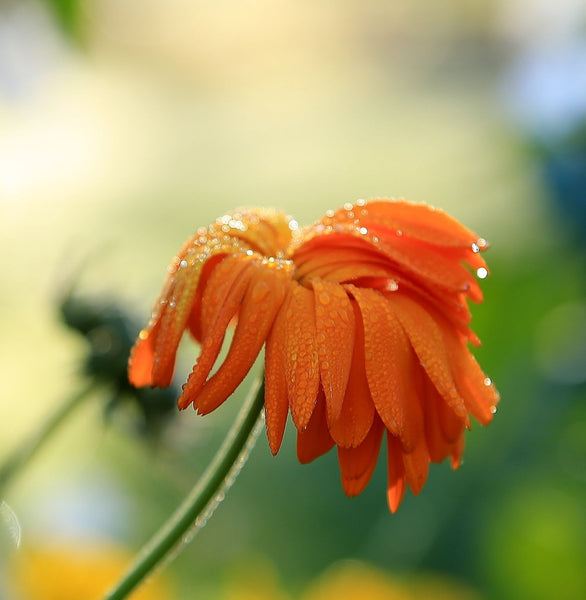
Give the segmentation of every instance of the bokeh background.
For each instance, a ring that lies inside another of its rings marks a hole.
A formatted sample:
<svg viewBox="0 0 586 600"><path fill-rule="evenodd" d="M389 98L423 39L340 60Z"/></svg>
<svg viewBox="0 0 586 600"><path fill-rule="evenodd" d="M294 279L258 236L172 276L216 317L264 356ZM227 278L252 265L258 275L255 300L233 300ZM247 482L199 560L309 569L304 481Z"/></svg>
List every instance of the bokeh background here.
<svg viewBox="0 0 586 600"><path fill-rule="evenodd" d="M443 3L420 0L1 0L0 5L0 358L1 369L0 458L8 455L66 399L88 384L87 369L100 374L99 360L116 354L147 318L171 257L196 228L241 205L273 206L293 214L303 225L356 198L404 197L442 207L491 242L485 304L473 307L473 326L485 344L475 353L503 396L490 428L472 427L462 468L454 474L447 465L434 465L421 497L407 496L397 516L388 514L383 459L365 493L351 501L342 494L334 452L305 467L296 463L294 431L289 427L281 453L273 459L262 435L243 472L213 518L176 560L144 589L155 598L356 598L370 598L577 599L586 597L586 319L584 234L586 230L586 6L582 0L449 0ZM1 492L0 597L12 600L66 599L65 580L81 586L70 598L96 598L192 486L220 442L245 393L245 389L204 421L191 412L143 409L117 395L125 391L118 372L118 387L106 386L87 396L33 462ZM175 377L182 383L198 350L186 344ZM67 326L59 307L67 300L85 334ZM15 518L22 538L18 550L13 542ZM172 407L174 399L162 395L158 407Z"/></svg>

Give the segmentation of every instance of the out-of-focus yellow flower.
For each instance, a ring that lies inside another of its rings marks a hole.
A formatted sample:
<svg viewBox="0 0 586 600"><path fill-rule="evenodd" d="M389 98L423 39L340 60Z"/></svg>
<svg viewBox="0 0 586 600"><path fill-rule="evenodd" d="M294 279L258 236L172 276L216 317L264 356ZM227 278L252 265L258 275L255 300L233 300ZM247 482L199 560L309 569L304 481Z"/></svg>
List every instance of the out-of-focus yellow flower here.
<svg viewBox="0 0 586 600"><path fill-rule="evenodd" d="M381 571L362 563L355 561L346 561L327 571L313 583L301 597L301 600L355 600L359 599L378 600L414 600L414 596L410 594L406 588Z"/></svg>
<svg viewBox="0 0 586 600"><path fill-rule="evenodd" d="M127 568L132 557L126 550L108 543L85 546L81 543L75 544L69 543L48 543L31 547L22 547L10 570L12 587L19 600L100 600L116 582ZM174 597L168 586L157 577L141 587L128 597L133 600L170 600Z"/></svg>
<svg viewBox="0 0 586 600"><path fill-rule="evenodd" d="M481 600L476 591L456 581L445 577L428 576L418 577L413 580L398 580L381 570L367 564L356 561L344 561L330 568L312 584L301 597L300 600L355 600L359 599L372 600Z"/></svg>

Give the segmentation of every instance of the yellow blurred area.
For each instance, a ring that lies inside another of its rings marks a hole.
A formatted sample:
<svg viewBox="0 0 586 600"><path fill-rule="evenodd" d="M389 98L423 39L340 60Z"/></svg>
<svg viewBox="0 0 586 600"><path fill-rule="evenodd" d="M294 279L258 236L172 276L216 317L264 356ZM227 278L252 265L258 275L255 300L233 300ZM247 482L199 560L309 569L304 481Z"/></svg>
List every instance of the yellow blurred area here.
<svg viewBox="0 0 586 600"><path fill-rule="evenodd" d="M11 586L17 600L100 600L110 589L127 568L133 555L126 550L108 543L89 545L53 542L21 549L11 570ZM134 600L170 600L175 597L166 581L160 577L154 577L128 597Z"/></svg>

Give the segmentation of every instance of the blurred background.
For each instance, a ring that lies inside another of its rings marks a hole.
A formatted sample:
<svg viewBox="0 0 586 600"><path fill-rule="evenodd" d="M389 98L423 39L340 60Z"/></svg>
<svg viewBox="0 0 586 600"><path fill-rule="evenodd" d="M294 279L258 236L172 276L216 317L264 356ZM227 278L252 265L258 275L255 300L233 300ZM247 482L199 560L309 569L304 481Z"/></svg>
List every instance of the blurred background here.
<svg viewBox="0 0 586 600"><path fill-rule="evenodd" d="M244 471L211 522L136 598L348 598L577 599L586 597L586 292L586 4L581 0L447 0L346 0L0 0L0 363L2 368L0 462L67 399L100 381L30 464L0 491L0 597L15 600L98 597L189 490L217 448L246 391L246 383L231 401L206 419L173 410L177 388L155 397L132 395L123 382L127 346L148 317L170 259L191 234L228 210L245 205L273 206L291 213L303 225L356 198L404 197L442 207L491 243L484 304L473 307L473 326L484 344L475 354L502 394L500 409L490 427L471 429L463 466L456 474L445 464L433 466L421 497L407 496L397 516L388 513L384 459L363 495L349 500L342 491L334 452L305 467L296 463L294 429L289 426L281 453L272 458L263 433ZM175 376L183 383L198 349L186 342Z"/></svg>

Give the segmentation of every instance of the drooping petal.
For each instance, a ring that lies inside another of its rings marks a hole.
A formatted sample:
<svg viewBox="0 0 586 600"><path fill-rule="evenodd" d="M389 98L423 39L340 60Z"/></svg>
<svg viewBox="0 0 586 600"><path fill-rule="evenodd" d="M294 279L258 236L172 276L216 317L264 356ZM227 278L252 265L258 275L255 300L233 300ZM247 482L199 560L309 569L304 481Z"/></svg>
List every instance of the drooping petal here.
<svg viewBox="0 0 586 600"><path fill-rule="evenodd" d="M313 292L298 284L294 281L286 317L286 355L285 370L288 386L289 403L292 417L298 430L303 430L307 425L314 409L319 383L319 373L316 334L314 296Z"/></svg>
<svg viewBox="0 0 586 600"><path fill-rule="evenodd" d="M297 455L300 463L305 464L311 462L328 451L334 446L334 442L329 433L327 423L325 396L322 389L319 390L314 410L305 429L298 429L297 442Z"/></svg>
<svg viewBox="0 0 586 600"><path fill-rule="evenodd" d="M438 252L433 245L403 236L399 236L391 241L381 236L376 244L385 255L396 264L400 273L404 273L416 277L430 285L448 293L458 293L465 292L473 301L480 302L482 298L482 293L477 281L467 269L459 262L451 260L442 253Z"/></svg>
<svg viewBox="0 0 586 600"><path fill-rule="evenodd" d="M450 364L443 338L438 326L426 309L403 294L394 294L387 297L410 340L412 346L428 376L448 404L457 415L465 420L467 426L469 426L468 414L463 400L459 394L452 376Z"/></svg>
<svg viewBox="0 0 586 600"><path fill-rule="evenodd" d="M407 481L414 495L418 495L422 489L427 479L429 470L429 453L424 439L420 439L418 443L413 450L407 453L403 452L403 462Z"/></svg>
<svg viewBox="0 0 586 600"><path fill-rule="evenodd" d="M289 410L287 382L285 367L286 330L287 314L290 297L290 292L285 298L277 315L267 338L265 357L265 419L269 444L272 454L276 455L281 445Z"/></svg>
<svg viewBox="0 0 586 600"><path fill-rule="evenodd" d="M333 423L338 417L342 408L342 404L348 383L354 343L354 311L344 289L336 283L315 278L312 282L315 300L315 318L317 351L319 362L319 370L323 389L325 393L328 418L328 423Z"/></svg>
<svg viewBox="0 0 586 600"><path fill-rule="evenodd" d="M422 372L420 377L416 379L415 383L421 391L421 395L424 399L425 433L426 445L428 449L430 461L436 463L441 462L452 454L452 464L455 469L454 462L457 458L458 465L462 454L465 428L464 421L453 413L426 374Z"/></svg>
<svg viewBox="0 0 586 600"><path fill-rule="evenodd" d="M376 409L387 429L400 438L404 451L411 452L419 442L423 434L423 416L420 402L411 383L414 357L409 340L386 298L376 290L347 286L349 291L356 299L360 308L364 325L365 340L366 372L373 401Z"/></svg>
<svg viewBox="0 0 586 600"><path fill-rule="evenodd" d="M364 333L361 316L356 302L352 302L353 318L355 325L355 338L351 358L351 369L340 413L333 423L329 422L330 433L338 446L345 448L353 448L361 445L372 427L373 420L375 416L375 409L370 393L365 370L365 354Z"/></svg>
<svg viewBox="0 0 586 600"><path fill-rule="evenodd" d="M483 425L488 425L494 416L500 397L491 379L484 374L474 357L466 346L465 342L459 339L454 332L448 330L445 323L438 319L452 364L452 372L458 389L463 398L467 409L477 421Z"/></svg>
<svg viewBox="0 0 586 600"><path fill-rule="evenodd" d="M135 385L168 386L172 380L177 350L180 340L189 322L193 320L192 313L198 292L201 274L209 260L242 250L242 241L225 235L218 239L209 230L203 229L185 243L178 255L174 257L168 269L168 274L162 292L154 306L151 318L146 328L141 331L129 360L129 380Z"/></svg>
<svg viewBox="0 0 586 600"><path fill-rule="evenodd" d="M401 442L387 430L387 471L388 475L387 498L389 508L392 513L396 513L406 492L406 478L402 455Z"/></svg>
<svg viewBox="0 0 586 600"><path fill-rule="evenodd" d="M486 242L453 218L443 211L425 204L420 204L399 200L372 200L367 203L360 202L336 211L332 219L335 223L354 222L357 218L360 224L366 227L378 225L433 244L451 247L456 246L467 247L476 242L483 250L486 246Z"/></svg>
<svg viewBox="0 0 586 600"><path fill-rule="evenodd" d="M264 343L285 296L287 284L290 280L290 269L283 268L274 263L268 264L255 264L255 270L244 296L235 333L226 359L215 374L206 382L194 401L194 406L201 415L206 414L214 410L229 396L233 393L253 365Z"/></svg>
<svg viewBox="0 0 586 600"><path fill-rule="evenodd" d="M383 425L379 418L375 418L367 435L359 446L351 448L345 448L338 446L338 458L340 466L342 483L345 494L351 497L356 496L364 490L371 478L376 466L380 450L384 429Z"/></svg>
<svg viewBox="0 0 586 600"><path fill-rule="evenodd" d="M207 333L202 345L200 354L186 383L183 388L183 392L178 401L179 408L184 409L192 403L200 392L220 352L228 325L237 312L255 271L255 264L251 261L244 261L243 269L234 269L238 276L230 279L232 284L225 297L218 299L218 305L213 324L205 324L204 328ZM224 283L212 275L204 293L204 301L206 305L211 298L216 298L215 288L217 284ZM234 263L238 262L235 258Z"/></svg>

